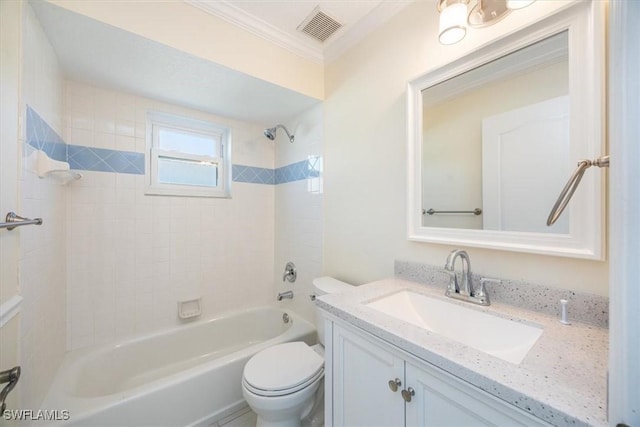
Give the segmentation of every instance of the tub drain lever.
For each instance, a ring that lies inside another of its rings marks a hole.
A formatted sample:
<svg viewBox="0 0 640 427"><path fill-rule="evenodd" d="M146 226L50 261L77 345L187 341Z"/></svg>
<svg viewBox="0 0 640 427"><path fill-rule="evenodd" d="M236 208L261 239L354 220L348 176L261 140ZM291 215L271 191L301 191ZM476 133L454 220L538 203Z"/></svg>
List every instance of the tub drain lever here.
<svg viewBox="0 0 640 427"><path fill-rule="evenodd" d="M5 399L6 401L7 396L13 389L17 383L20 377L21 369L19 366L14 367L14 368L0 372L0 384L8 383L2 390L0 393L0 414L4 413L6 406Z"/></svg>

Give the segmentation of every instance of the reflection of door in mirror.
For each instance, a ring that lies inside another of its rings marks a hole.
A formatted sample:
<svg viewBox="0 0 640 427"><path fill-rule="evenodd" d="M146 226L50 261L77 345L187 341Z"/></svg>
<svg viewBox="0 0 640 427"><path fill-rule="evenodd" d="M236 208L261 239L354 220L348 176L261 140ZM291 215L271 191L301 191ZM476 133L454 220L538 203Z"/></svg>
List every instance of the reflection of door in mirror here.
<svg viewBox="0 0 640 427"><path fill-rule="evenodd" d="M422 206L425 211L471 211L481 207L483 214L463 213L450 214L446 213L423 214L422 226L530 232L567 233L568 221L550 229L546 227L546 217L553 201L546 200L560 190L571 168L568 158L569 137L568 128L568 44L567 32L563 32L423 90ZM547 110L544 103L559 97L565 97L564 125L542 118L537 110ZM496 129L500 136L483 135L483 127L501 116L507 120L506 127ZM492 154L483 153L490 144L495 145ZM515 112L519 112L520 125L515 126ZM527 203L520 203L524 195Z"/></svg>
<svg viewBox="0 0 640 427"><path fill-rule="evenodd" d="M568 172L569 158L569 96L562 96L485 118L483 122L482 150L483 178L482 182L483 228L489 230L558 233L567 234L569 230L568 214L563 217L552 227L548 227L545 220L549 207L553 205L555 198L552 189L561 188Z"/></svg>

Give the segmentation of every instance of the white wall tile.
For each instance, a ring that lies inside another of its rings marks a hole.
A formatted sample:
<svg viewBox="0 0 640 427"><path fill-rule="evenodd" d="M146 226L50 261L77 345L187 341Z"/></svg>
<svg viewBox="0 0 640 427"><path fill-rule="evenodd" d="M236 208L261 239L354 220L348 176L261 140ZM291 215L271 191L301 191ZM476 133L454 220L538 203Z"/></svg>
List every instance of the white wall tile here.
<svg viewBox="0 0 640 427"><path fill-rule="evenodd" d="M313 322L315 321L313 304L308 296L313 293L312 280L322 275L322 193L309 192L308 179L276 185L275 190L275 254L274 279L278 292L294 290L294 300L283 300L278 304L289 308ZM307 159L310 155L322 155L322 107L318 106L288 121L286 125L290 131L295 133L295 142L291 144L278 144L276 151L276 165L280 167ZM287 261L295 262L297 268L298 276L296 283L282 282L282 274Z"/></svg>
<svg viewBox="0 0 640 427"><path fill-rule="evenodd" d="M64 188L48 179L40 179L28 168L28 163L24 162L20 182L21 208L18 213L27 216L42 217L44 221L42 226L21 228L19 232L21 249L20 258L20 292L24 299L21 315L20 346L22 373L20 384L21 404L23 408L38 409L66 350L67 319L66 314L66 274L65 251L66 200ZM55 54L30 6L24 4L22 94L24 104L20 114L26 112L26 105L30 106L59 134L63 134L62 105L63 93L61 73ZM82 127L90 126L78 116L75 123ZM21 142L25 142L25 127L21 131ZM23 144L25 154L29 151Z"/></svg>
<svg viewBox="0 0 640 427"><path fill-rule="evenodd" d="M69 187L68 209L73 212L68 223L68 264L70 293L88 287L92 306L100 308L91 313L91 327L72 327L81 318L70 316L69 348L78 348L178 324L177 303L180 299L203 296L204 317L256 305L272 304L275 293L273 278L274 228L274 187L266 185L233 183L233 199L220 199L144 196L144 176L86 171L78 186ZM263 128L119 92L114 92L67 80L65 95L69 99L66 105L78 105L80 96L93 100L92 116L79 123L83 128L90 119L94 124L94 138L84 137L101 148L143 152L145 148L146 109L166 111L225 124L233 128L233 163L273 168L274 148L262 135ZM69 299L69 313L76 313L86 302L86 295ZM74 128L74 120L69 120L71 134L78 129ZM64 113L73 115L73 109L67 108ZM114 321L107 321L109 314Z"/></svg>

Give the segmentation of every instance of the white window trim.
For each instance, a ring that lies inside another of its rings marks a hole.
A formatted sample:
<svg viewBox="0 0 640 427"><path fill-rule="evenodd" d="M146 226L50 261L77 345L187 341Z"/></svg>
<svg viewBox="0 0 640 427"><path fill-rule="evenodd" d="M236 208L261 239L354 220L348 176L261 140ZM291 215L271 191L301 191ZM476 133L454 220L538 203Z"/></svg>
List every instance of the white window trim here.
<svg viewBox="0 0 640 427"><path fill-rule="evenodd" d="M149 111L146 118L145 182L145 195L157 195L187 197L208 197L231 198L232 171L231 152L231 130L226 127L205 121L161 112ZM217 188L183 185L157 183L158 156L165 156L198 161L209 161L217 164L219 173L218 178L218 184ZM162 150L154 146L154 127L163 126L195 133L201 133L221 137L220 157L200 156L179 152Z"/></svg>

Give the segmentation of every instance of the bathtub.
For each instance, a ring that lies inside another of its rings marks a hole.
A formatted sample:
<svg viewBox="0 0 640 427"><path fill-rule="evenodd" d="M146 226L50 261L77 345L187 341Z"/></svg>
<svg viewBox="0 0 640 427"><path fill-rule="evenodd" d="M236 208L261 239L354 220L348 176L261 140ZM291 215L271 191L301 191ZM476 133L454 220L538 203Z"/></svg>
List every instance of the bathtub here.
<svg viewBox="0 0 640 427"><path fill-rule="evenodd" d="M316 342L316 331L313 325L288 310L289 323L283 321L284 311L273 307L260 307L232 313L218 318L181 326L117 343L69 352L65 357L42 406L42 410L57 411L67 410L70 418L66 421L57 421L51 425L80 426L207 426L246 406L241 391L242 370L249 358L261 350L278 343L293 341L304 341L311 345Z"/></svg>

